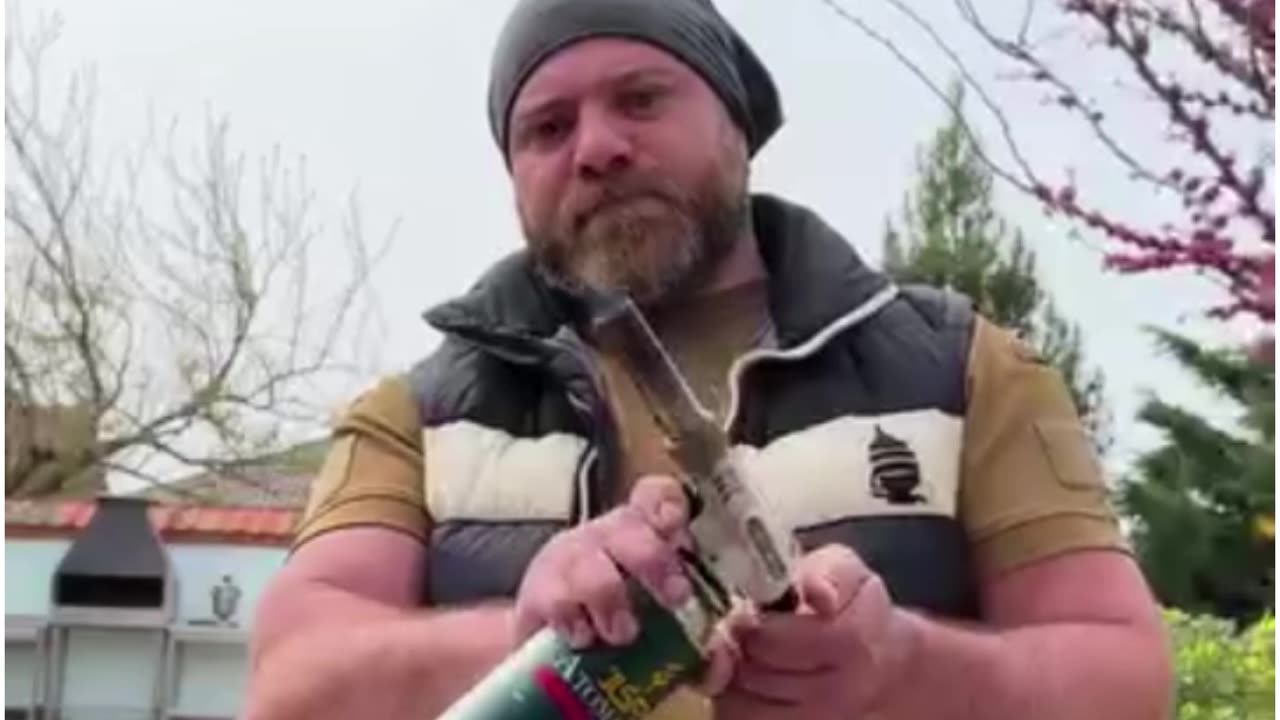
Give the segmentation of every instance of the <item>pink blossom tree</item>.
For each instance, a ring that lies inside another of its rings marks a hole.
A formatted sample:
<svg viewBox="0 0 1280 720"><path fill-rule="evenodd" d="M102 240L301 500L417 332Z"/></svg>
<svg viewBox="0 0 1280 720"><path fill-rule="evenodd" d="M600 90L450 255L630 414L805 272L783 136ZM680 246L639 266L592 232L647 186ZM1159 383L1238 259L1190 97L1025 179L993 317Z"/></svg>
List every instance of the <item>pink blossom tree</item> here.
<svg viewBox="0 0 1280 720"><path fill-rule="evenodd" d="M1067 37L1078 63L1081 52L1109 54L1116 82L1142 95L1143 128L1166 146L1156 159L1139 156L1115 126L1113 114L1134 112L1112 108L1068 78L1071 68L1046 50L1046 43L1030 29L1035 4L1028 0L1020 27L1008 32L996 30L970 0L953 0L967 25L1015 69L1014 77L1042 88L1048 101L1086 125L1097 148L1081 148L1080 157L1094 150L1113 156L1129 181L1149 186L1153 193L1174 193L1182 202L1174 217L1157 221L1103 207L1089 187L1055 179L1064 176L1060 168L1033 167L1019 147L1019 125L1028 121L1008 115L970 71L971 61L944 39L935 16L926 17L902 0L884 0L920 28L947 55L999 123L1010 162L989 161L1002 179L1038 200L1048 211L1103 239L1105 267L1122 273L1147 273L1189 267L1222 285L1223 299L1208 310L1216 317L1252 317L1270 328L1274 323L1274 261L1275 215L1273 194L1275 77L1273 0L1057 0L1051 12L1057 38ZM893 40L835 0L822 0L835 13L884 46L945 100L938 84ZM1265 149L1241 153L1241 138L1267 137Z"/></svg>

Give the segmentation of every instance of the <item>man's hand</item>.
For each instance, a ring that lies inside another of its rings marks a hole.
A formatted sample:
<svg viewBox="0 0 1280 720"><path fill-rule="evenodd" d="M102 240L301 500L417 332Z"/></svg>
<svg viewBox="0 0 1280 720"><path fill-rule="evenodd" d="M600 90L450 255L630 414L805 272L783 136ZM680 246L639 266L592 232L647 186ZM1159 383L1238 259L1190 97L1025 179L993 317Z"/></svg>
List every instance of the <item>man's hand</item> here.
<svg viewBox="0 0 1280 720"><path fill-rule="evenodd" d="M626 592L624 573L637 580L650 594L667 607L674 608L689 599L692 589L681 568L677 551L687 523L687 506L680 484L669 477L650 476L637 481L627 503L595 519L555 536L535 555L524 576L515 601L515 640L520 643L546 625L555 629L576 648L584 648L599 638L613 645L626 645L634 639L639 629Z"/></svg>
<svg viewBox="0 0 1280 720"><path fill-rule="evenodd" d="M910 651L912 627L904 613L894 608L883 582L847 547L831 544L799 559L795 576L802 603L795 614L765 614L752 623L739 622L733 630L739 658L728 686L716 699L716 717L749 720L772 718L851 718L869 709L888 682L903 669Z"/></svg>

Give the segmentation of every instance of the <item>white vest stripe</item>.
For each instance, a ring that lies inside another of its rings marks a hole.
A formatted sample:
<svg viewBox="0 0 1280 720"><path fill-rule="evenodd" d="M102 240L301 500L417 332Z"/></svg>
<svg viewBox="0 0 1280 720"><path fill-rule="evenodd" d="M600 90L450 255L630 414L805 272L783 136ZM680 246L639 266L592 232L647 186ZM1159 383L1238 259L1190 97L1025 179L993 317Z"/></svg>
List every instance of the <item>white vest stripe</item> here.
<svg viewBox="0 0 1280 720"><path fill-rule="evenodd" d="M744 446L734 447L735 458L741 470L756 489L769 511L775 512L784 527L802 528L854 517L902 515L934 515L954 518L957 501L963 421L933 409L872 416L845 416L783 436L761 449ZM872 443L877 439L877 427L895 452L882 454L878 463L880 473L914 473L919 484L896 495L875 487Z"/></svg>
<svg viewBox="0 0 1280 720"><path fill-rule="evenodd" d="M588 442L582 437L561 433L535 438L517 438L506 432L467 421L459 421L423 429L423 444L425 495L429 512L435 521L462 520L495 521L531 520L568 520L571 516L574 488L574 471Z"/></svg>
<svg viewBox="0 0 1280 720"><path fill-rule="evenodd" d="M857 517L913 515L956 516L963 420L932 409L867 416L844 416L778 438L764 448L737 446L732 450L744 476L754 485L770 511L777 513L782 526L796 529ZM424 430L425 488L429 511L437 522L452 520L495 521L570 521L578 468L587 439L563 433L536 438L520 438L466 420Z"/></svg>

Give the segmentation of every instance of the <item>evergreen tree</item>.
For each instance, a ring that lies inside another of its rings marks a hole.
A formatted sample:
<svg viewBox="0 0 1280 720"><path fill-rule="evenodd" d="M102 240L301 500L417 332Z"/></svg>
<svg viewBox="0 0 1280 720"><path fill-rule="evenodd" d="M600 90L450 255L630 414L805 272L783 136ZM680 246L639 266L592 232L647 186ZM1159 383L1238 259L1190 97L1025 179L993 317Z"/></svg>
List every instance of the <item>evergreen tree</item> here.
<svg viewBox="0 0 1280 720"><path fill-rule="evenodd" d="M1207 349L1182 336L1158 330L1156 341L1205 386L1241 407L1237 430L1222 429L1184 408L1153 397L1145 403L1138 417L1161 431L1166 443L1142 456L1118 492L1120 506L1134 521L1133 542L1145 572L1161 602L1196 613L1209 613L1248 622L1274 605L1274 366L1250 359L1245 350Z"/></svg>
<svg viewBox="0 0 1280 720"><path fill-rule="evenodd" d="M902 283L918 282L952 289L971 297L979 311L994 322L1017 332L1044 360L1060 371L1099 452L1110 446L1109 418L1104 402L1104 380L1099 370L1085 366L1081 331L1057 310L1037 278L1036 261L1020 230L1012 227L996 212L992 174L975 139L968 132L958 114L937 132L917 161L918 178L915 190L907 194L901 230L887 222L883 246L883 269ZM953 84L954 107L959 108L963 100L963 85Z"/></svg>

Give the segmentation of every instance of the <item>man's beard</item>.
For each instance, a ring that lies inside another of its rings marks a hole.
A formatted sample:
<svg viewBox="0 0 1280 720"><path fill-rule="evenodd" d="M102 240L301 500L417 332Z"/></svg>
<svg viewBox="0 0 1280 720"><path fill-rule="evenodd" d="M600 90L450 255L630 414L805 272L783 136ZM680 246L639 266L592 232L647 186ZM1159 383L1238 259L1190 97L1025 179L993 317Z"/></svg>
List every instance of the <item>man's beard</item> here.
<svg viewBox="0 0 1280 720"><path fill-rule="evenodd" d="M586 203L565 202L562 207L587 209L557 213L552 227L544 232L525 224L525 233L537 265L552 283L571 291L585 289L608 292L624 291L640 305L659 305L694 292L733 250L747 220L744 185L717 176L690 194L661 181L615 183L598 192Z"/></svg>

